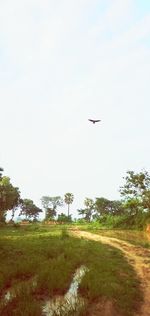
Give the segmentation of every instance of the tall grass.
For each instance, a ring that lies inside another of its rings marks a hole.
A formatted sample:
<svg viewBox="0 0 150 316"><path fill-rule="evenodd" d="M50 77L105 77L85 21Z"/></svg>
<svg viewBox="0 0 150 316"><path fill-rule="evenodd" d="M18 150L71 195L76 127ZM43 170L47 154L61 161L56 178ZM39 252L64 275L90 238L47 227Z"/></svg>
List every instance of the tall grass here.
<svg viewBox="0 0 150 316"><path fill-rule="evenodd" d="M80 294L87 300L87 304L81 312L82 315L87 315L89 306L97 300L106 299L112 300L123 315L133 315L136 304L138 305L142 298L137 278L132 268L124 258L120 251L105 245L91 241L76 239L69 236L66 230L52 227L53 228L35 227L26 228L4 228L0 230L0 292L1 298L0 311L0 315L7 316L38 316L42 315L42 306L45 301L58 295L64 295L68 290L72 280L75 270L83 264L88 268L88 272L84 276L79 288ZM9 301L4 303L4 295L9 289L15 292ZM36 284L31 281L36 279Z"/></svg>

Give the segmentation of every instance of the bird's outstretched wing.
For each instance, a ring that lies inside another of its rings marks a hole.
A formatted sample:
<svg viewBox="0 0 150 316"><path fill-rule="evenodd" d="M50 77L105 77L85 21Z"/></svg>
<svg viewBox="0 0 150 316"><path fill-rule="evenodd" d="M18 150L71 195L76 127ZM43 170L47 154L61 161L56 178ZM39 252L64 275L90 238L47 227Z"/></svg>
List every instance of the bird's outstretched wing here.
<svg viewBox="0 0 150 316"><path fill-rule="evenodd" d="M94 124L101 121L101 120L87 119Z"/></svg>

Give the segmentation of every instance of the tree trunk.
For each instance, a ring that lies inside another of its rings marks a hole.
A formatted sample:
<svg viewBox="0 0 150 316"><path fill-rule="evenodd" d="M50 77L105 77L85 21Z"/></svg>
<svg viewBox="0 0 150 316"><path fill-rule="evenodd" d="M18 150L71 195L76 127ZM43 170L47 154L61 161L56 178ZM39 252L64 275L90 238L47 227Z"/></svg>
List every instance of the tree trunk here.
<svg viewBox="0 0 150 316"><path fill-rule="evenodd" d="M15 214L15 209L12 209L11 221L13 221Z"/></svg>

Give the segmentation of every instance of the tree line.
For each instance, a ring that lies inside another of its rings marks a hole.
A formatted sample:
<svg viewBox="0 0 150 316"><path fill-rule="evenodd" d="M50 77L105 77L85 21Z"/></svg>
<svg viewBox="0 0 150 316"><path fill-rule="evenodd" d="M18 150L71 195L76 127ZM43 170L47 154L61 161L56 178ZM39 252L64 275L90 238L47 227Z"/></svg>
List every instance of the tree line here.
<svg viewBox="0 0 150 316"><path fill-rule="evenodd" d="M119 189L121 198L118 200L110 200L103 197L96 197L95 199L89 198L85 198L84 203L84 207L78 210L79 216L85 221L90 222L94 220L103 222L110 217L117 218L126 216L127 220L139 217L140 221L144 213L144 217L150 217L150 176L146 170L143 170L138 173L131 171L127 171L126 175L124 178L124 185ZM14 187L11 182L9 177L3 175L3 168L0 168L0 221L4 223L8 211L12 210L11 221L14 220L16 210L19 210L19 216L23 216L29 220L37 220L41 212L43 212L41 208L37 207L31 199L22 199L20 192L18 187ZM63 198L60 196L43 196L41 199L41 204L45 211L45 220L52 220L57 218L58 221L65 222L71 222L72 220L70 212L70 207L74 200L74 196L73 193L66 193ZM63 212L57 216L58 208L61 208L65 203L67 206L67 216Z"/></svg>
<svg viewBox="0 0 150 316"><path fill-rule="evenodd" d="M39 207L36 206L32 200L28 199L22 199L20 193L19 189L18 187L14 187L11 182L9 177L5 176L2 175L4 170L2 169L4 168L0 168L0 222L5 222L6 218L7 212L11 210L12 211L11 220L12 221L13 221L15 214L15 213L18 209L20 212L19 216L23 215L27 218L29 218L36 219L42 211Z"/></svg>
<svg viewBox="0 0 150 316"><path fill-rule="evenodd" d="M14 187L11 182L9 177L3 175L4 170L0 166L0 222L5 222L6 220L6 216L8 211L12 211L11 220L12 221L14 220L15 214L16 211L19 210L19 216L24 216L26 220L31 220L36 221L43 210L34 204L33 200L27 198L23 199L22 200L21 195L18 187ZM60 196L49 197L51 196L43 196L41 200L43 208L44 208L45 212L45 218L46 220L50 220L55 218L57 213L57 208L63 206L65 202L66 205L67 203L68 209L68 216L66 216L62 213L58 218L60 221L66 219L70 221L71 221L71 215L69 214L70 208L70 204L72 204L74 197L72 193L66 193L63 200Z"/></svg>
<svg viewBox="0 0 150 316"><path fill-rule="evenodd" d="M117 226L116 218L121 220L117 222L120 226L122 220L127 222L128 225L134 225L135 223L139 224L137 226L144 224L144 220L150 220L150 176L146 170L142 170L141 172L137 173L133 171L127 171L126 175L127 176L123 177L124 181L124 185L119 189L121 197L121 200L109 200L103 197L98 197L94 200L87 197L84 202L84 208L78 210L79 215L82 215L83 219L90 222L92 220L97 220L100 222L110 222L115 222ZM115 218L115 220L112 219Z"/></svg>

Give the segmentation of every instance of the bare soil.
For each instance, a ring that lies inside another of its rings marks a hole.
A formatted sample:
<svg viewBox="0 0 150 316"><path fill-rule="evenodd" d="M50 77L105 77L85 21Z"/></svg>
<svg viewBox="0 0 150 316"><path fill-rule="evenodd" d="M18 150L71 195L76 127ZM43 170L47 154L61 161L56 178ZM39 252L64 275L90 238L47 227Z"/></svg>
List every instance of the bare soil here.
<svg viewBox="0 0 150 316"><path fill-rule="evenodd" d="M133 245L128 242L115 238L97 235L92 233L78 230L72 230L71 233L73 235L80 238L82 237L91 240L98 241L103 243L108 244L121 250L124 254L130 264L132 265L136 272L140 280L143 293L143 303L139 312L134 314L136 316L150 316L150 250L142 247ZM110 302L105 302L105 304L103 304L103 314L101 314L101 312L97 305L97 309L100 311L92 311L88 314L92 316L95 315L100 315L113 316L114 312L113 307ZM114 316L119 316L117 312Z"/></svg>

